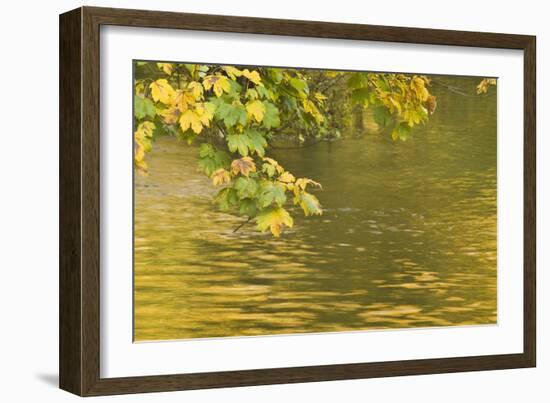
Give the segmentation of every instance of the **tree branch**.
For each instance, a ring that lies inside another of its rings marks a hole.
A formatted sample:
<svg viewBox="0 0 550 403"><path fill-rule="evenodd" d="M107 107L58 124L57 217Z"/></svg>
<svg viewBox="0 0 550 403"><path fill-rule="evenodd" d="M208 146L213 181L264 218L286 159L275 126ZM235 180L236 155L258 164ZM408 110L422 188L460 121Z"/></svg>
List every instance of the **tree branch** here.
<svg viewBox="0 0 550 403"><path fill-rule="evenodd" d="M248 219L235 228L232 232L235 233L245 225L251 221L252 219L252 217L248 217Z"/></svg>

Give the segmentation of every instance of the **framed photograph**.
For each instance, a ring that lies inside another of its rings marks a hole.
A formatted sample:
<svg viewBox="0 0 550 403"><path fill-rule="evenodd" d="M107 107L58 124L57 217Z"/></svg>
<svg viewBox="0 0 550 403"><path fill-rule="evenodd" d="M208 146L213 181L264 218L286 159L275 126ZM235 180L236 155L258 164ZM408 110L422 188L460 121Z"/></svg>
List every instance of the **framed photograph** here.
<svg viewBox="0 0 550 403"><path fill-rule="evenodd" d="M60 15L60 388L84 396L535 367L535 180L535 36L84 7Z"/></svg>

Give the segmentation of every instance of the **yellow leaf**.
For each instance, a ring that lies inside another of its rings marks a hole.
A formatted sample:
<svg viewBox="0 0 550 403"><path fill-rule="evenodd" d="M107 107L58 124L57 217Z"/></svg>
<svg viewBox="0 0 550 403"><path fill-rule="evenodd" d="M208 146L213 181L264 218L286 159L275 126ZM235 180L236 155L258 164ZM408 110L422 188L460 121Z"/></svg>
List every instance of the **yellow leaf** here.
<svg viewBox="0 0 550 403"><path fill-rule="evenodd" d="M167 105L171 104L173 100L175 92L171 86L166 79L159 79L154 82L150 84L151 92L153 98L155 102L160 102Z"/></svg>
<svg viewBox="0 0 550 403"><path fill-rule="evenodd" d="M393 130L391 134L392 140L397 141L397 140L399 137L399 133L397 129L393 129Z"/></svg>
<svg viewBox="0 0 550 403"><path fill-rule="evenodd" d="M233 66L223 66L222 68L228 75L232 80L234 80L238 77L241 77L242 73L241 70L240 70Z"/></svg>
<svg viewBox="0 0 550 403"><path fill-rule="evenodd" d="M255 101L248 102L246 105L246 109L248 113L249 117L253 118L259 123L262 121L266 110L265 106L262 102L258 100L253 100Z"/></svg>
<svg viewBox="0 0 550 403"><path fill-rule="evenodd" d="M316 92L314 95L317 100L321 103L328 99L326 96L319 92Z"/></svg>
<svg viewBox="0 0 550 403"><path fill-rule="evenodd" d="M495 79L490 79L486 78L482 80L481 81L476 88L477 92L477 94L480 94L487 93L490 85L497 85L497 80Z"/></svg>
<svg viewBox="0 0 550 403"><path fill-rule="evenodd" d="M301 192L305 191L307 187L308 184L310 184L317 187L322 188L321 184L311 179L307 178L300 178L296 180L294 190L295 194L297 195Z"/></svg>
<svg viewBox="0 0 550 403"><path fill-rule="evenodd" d="M423 102L427 100L430 95L426 87L425 88L425 83L423 79L417 76L414 76L411 81L411 87L414 91L419 99Z"/></svg>
<svg viewBox="0 0 550 403"><path fill-rule="evenodd" d="M387 99L389 100L390 104L390 108L392 111L397 110L398 113L401 114L401 104L395 99L391 96L390 95Z"/></svg>
<svg viewBox="0 0 550 403"><path fill-rule="evenodd" d="M277 161L273 159L268 157L264 157L263 160L264 161L273 166L279 174L282 174L284 171L284 169Z"/></svg>
<svg viewBox="0 0 550 403"><path fill-rule="evenodd" d="M135 91L136 95L140 95L143 96L145 91L145 83L142 81L136 81L135 84Z"/></svg>
<svg viewBox="0 0 550 403"><path fill-rule="evenodd" d="M261 79L260 75L257 70L250 71L247 69L246 69L242 71L242 75L244 76L255 84L258 85L261 83Z"/></svg>
<svg viewBox="0 0 550 403"><path fill-rule="evenodd" d="M302 105L304 109L305 112L308 113L314 117L318 124L323 122L324 118L316 106L311 100L307 99L303 99L302 101Z"/></svg>
<svg viewBox="0 0 550 403"><path fill-rule="evenodd" d="M211 176L212 181L214 186L222 185L231 181L231 176L230 172L222 168L213 172Z"/></svg>
<svg viewBox="0 0 550 403"><path fill-rule="evenodd" d="M170 63L157 63L157 67L163 70L166 74L171 75L173 71L173 65Z"/></svg>
<svg viewBox="0 0 550 403"><path fill-rule="evenodd" d="M290 172L286 171L279 176L278 180L284 183L291 183L295 182L296 179Z"/></svg>
<svg viewBox="0 0 550 403"><path fill-rule="evenodd" d="M408 109L404 111L403 116L404 121L406 121L409 127L413 127L415 125L419 124L421 121L421 116L416 110L412 109Z"/></svg>
<svg viewBox="0 0 550 403"><path fill-rule="evenodd" d="M194 109L188 109L180 116L179 120L180 128L184 132L190 128L197 134L201 133L204 127L209 127L210 123L213 118L214 109L212 104L208 102L204 103L196 103Z"/></svg>
<svg viewBox="0 0 550 403"><path fill-rule="evenodd" d="M159 111L158 110L158 114L162 116L165 123L170 125L171 124L175 124L178 120L181 113L180 110L173 106L172 107Z"/></svg>
<svg viewBox="0 0 550 403"><path fill-rule="evenodd" d="M488 84L486 80L483 80L477 85L476 90L477 94L487 93L488 89Z"/></svg>
<svg viewBox="0 0 550 403"><path fill-rule="evenodd" d="M192 90L191 91L192 96L193 95L195 99L202 99L203 93L203 87L200 83L196 81L193 81L188 84L188 89Z"/></svg>
<svg viewBox="0 0 550 403"><path fill-rule="evenodd" d="M234 160L231 164L231 172L235 175L240 173L248 178L249 172L256 172L256 166L252 158L248 157L243 157L239 159Z"/></svg>
<svg viewBox="0 0 550 403"><path fill-rule="evenodd" d="M152 138L154 129L155 129L155 124L152 122L148 121L144 121L139 124L135 134L136 139L143 140Z"/></svg>
<svg viewBox="0 0 550 403"><path fill-rule="evenodd" d="M337 76L342 74L342 72L334 71L326 71L325 73L328 77L333 78L337 77Z"/></svg>
<svg viewBox="0 0 550 403"><path fill-rule="evenodd" d="M226 76L218 75L210 75L205 77L202 84L207 91L212 88L217 97L220 97L224 92L229 93L231 89L231 85L228 78Z"/></svg>
<svg viewBox="0 0 550 403"><path fill-rule="evenodd" d="M184 132L190 128L197 134L198 134L202 131L203 125L199 116L192 110L188 109L180 116L179 123L182 130Z"/></svg>
<svg viewBox="0 0 550 403"><path fill-rule="evenodd" d="M293 220L289 213L284 208L280 207L276 207L274 208L270 208L263 211L256 217L257 226L260 231L265 232L269 228L271 232L275 237L279 237L285 225L290 228L293 226Z"/></svg>
<svg viewBox="0 0 550 403"><path fill-rule="evenodd" d="M196 115L204 126L209 126L211 121L213 117L213 109L208 109L210 108L206 107L213 104L206 102L208 103L197 103L195 106L195 113Z"/></svg>
<svg viewBox="0 0 550 403"><path fill-rule="evenodd" d="M147 165L144 158L146 152L150 151L151 147L151 141L155 127L154 123L146 121L139 124L134 134L135 148L134 159L134 163L137 168L143 173L147 171Z"/></svg>
<svg viewBox="0 0 550 403"><path fill-rule="evenodd" d="M176 90L173 100L174 106L180 110L181 112L185 112L191 106L195 103L195 98L191 91L183 90Z"/></svg>
<svg viewBox="0 0 550 403"><path fill-rule="evenodd" d="M147 163L144 160L145 152L142 146L137 145L136 148L134 155L134 163L137 168L142 171L146 171L148 167Z"/></svg>

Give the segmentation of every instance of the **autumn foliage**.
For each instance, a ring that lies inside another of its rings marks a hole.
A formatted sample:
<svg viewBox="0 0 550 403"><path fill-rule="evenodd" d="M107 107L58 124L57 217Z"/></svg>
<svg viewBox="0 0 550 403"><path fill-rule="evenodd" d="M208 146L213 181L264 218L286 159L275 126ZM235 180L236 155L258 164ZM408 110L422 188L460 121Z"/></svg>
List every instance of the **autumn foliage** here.
<svg viewBox="0 0 550 403"><path fill-rule="evenodd" d="M413 127L426 122L436 106L435 98L429 91L430 81L426 76L385 73L318 71L278 68L269 68L170 63L136 62L134 82L134 164L139 172L146 174L148 168L146 155L158 135L171 135L190 143L199 143L199 168L212 180L212 185L221 188L214 198L220 209L234 212L255 221L258 231L269 231L276 237L295 223L290 212L299 208L305 216L322 215L323 210L315 192L322 188L314 179L297 177L268 155L272 138L284 136L295 137L299 142L340 135L342 110L353 108L369 109L373 120L382 128L386 128L394 140L407 140Z"/></svg>

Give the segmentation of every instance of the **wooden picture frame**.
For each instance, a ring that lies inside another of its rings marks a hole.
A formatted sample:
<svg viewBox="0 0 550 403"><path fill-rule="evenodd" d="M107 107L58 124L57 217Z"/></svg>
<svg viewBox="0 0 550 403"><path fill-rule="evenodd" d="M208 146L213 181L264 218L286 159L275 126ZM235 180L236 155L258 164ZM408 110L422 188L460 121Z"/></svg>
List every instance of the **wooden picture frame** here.
<svg viewBox="0 0 550 403"><path fill-rule="evenodd" d="M78 395L86 396L305 382L517 368L534 367L536 362L535 256L536 236L535 210L536 196L535 149L536 77L536 47L535 36L364 25L242 17L86 7L82 7L60 15L60 337L60 388ZM524 50L524 56L524 178L524 228L523 353L496 355L282 368L118 378L100 378L100 371L99 256L100 240L99 103L100 79L100 29L102 25L160 28L360 40Z"/></svg>

